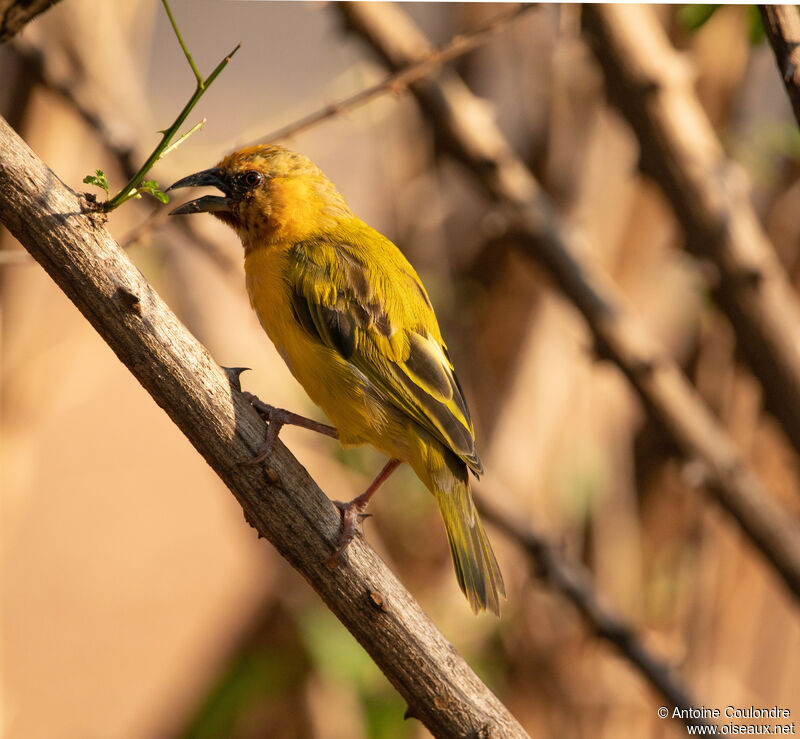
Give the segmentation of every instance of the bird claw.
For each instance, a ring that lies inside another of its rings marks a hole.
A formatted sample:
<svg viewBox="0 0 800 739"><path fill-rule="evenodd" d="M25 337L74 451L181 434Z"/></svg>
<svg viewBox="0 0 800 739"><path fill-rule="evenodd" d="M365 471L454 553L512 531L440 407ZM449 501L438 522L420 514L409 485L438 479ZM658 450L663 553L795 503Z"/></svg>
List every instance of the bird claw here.
<svg viewBox="0 0 800 739"><path fill-rule="evenodd" d="M255 456L251 459L242 461L240 464L243 466L257 466L263 463L270 455L274 444L266 442L260 446Z"/></svg>
<svg viewBox="0 0 800 739"><path fill-rule="evenodd" d="M292 412L265 403L252 393L245 391L241 393L268 425L264 444L259 448L255 457L242 463L244 465L258 465L265 461L272 451L281 428L285 425L294 425L314 431L333 438L338 438L338 431L332 426L309 419Z"/></svg>
<svg viewBox="0 0 800 739"><path fill-rule="evenodd" d="M348 502L332 501L342 514L342 526L336 550L325 562L331 569L337 565L340 557L345 551L356 534L358 524L370 515L364 512L371 499L380 486L400 463L398 459L391 459L363 494Z"/></svg>
<svg viewBox="0 0 800 739"><path fill-rule="evenodd" d="M372 515L363 512L368 500L364 501L361 496L348 502L332 501L342 514L342 524L336 550L325 562L331 568L336 566L341 556L346 550L355 536L362 521Z"/></svg>
<svg viewBox="0 0 800 739"><path fill-rule="evenodd" d="M256 456L241 463L245 466L255 466L264 462L271 454L281 428L286 424L291 422L293 415L288 411L266 404L253 394L245 391L243 395L265 421L267 425L266 437L264 442L257 451Z"/></svg>

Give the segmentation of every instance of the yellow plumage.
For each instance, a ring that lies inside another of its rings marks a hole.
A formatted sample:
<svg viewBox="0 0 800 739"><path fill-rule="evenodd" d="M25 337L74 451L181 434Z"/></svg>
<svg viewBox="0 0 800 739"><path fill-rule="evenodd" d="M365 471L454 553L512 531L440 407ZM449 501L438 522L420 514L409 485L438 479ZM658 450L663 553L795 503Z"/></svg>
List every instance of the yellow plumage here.
<svg viewBox="0 0 800 739"><path fill-rule="evenodd" d="M469 413L440 332L430 300L415 271L395 245L355 216L331 182L305 157L279 147L263 146L247 148L226 157L213 169L185 178L172 187L213 183L226 197L206 196L179 208L178 213L211 212L236 230L244 246L247 290L260 322L296 378L337 428L342 445L371 444L395 459L407 462L437 499L448 536L458 580L474 610L488 608L499 614L499 597L505 594L501 573L473 503L469 488L468 471L482 472Z"/></svg>

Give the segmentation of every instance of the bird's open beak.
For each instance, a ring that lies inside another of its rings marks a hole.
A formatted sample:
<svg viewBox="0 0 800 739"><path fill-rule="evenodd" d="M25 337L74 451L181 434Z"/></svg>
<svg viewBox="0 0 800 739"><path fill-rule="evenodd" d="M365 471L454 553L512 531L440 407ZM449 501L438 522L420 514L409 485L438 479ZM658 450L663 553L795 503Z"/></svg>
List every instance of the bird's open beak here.
<svg viewBox="0 0 800 739"><path fill-rule="evenodd" d="M220 170L216 167L190 175L179 180L170 186L167 191L188 187L216 187L224 193L226 197L209 195L193 200L171 211L169 215L177 215L208 212L230 211L232 203L230 188L221 176Z"/></svg>

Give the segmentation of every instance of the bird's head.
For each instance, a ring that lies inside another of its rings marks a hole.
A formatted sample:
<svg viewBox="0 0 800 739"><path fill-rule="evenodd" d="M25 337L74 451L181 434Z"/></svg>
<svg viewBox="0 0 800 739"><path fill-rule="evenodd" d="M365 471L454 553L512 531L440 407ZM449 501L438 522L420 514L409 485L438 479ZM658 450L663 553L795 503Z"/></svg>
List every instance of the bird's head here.
<svg viewBox="0 0 800 739"><path fill-rule="evenodd" d="M183 178L171 185L168 190L186 187L217 187L224 195L207 195L188 202L172 211L171 216L207 212L215 216L235 229L247 252L262 246L298 242L333 228L351 213L345 201L335 187L307 157L277 146L260 145L246 148L228 155L214 167Z"/></svg>

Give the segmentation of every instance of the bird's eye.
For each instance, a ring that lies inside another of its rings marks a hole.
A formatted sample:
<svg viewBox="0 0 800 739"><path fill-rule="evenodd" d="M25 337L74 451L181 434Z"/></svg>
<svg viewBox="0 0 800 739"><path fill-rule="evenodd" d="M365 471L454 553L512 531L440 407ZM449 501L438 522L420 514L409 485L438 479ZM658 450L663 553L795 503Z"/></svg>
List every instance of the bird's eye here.
<svg viewBox="0 0 800 739"><path fill-rule="evenodd" d="M260 184L262 180L262 176L260 172L253 170L245 172L243 178L244 183L249 187L255 187Z"/></svg>

